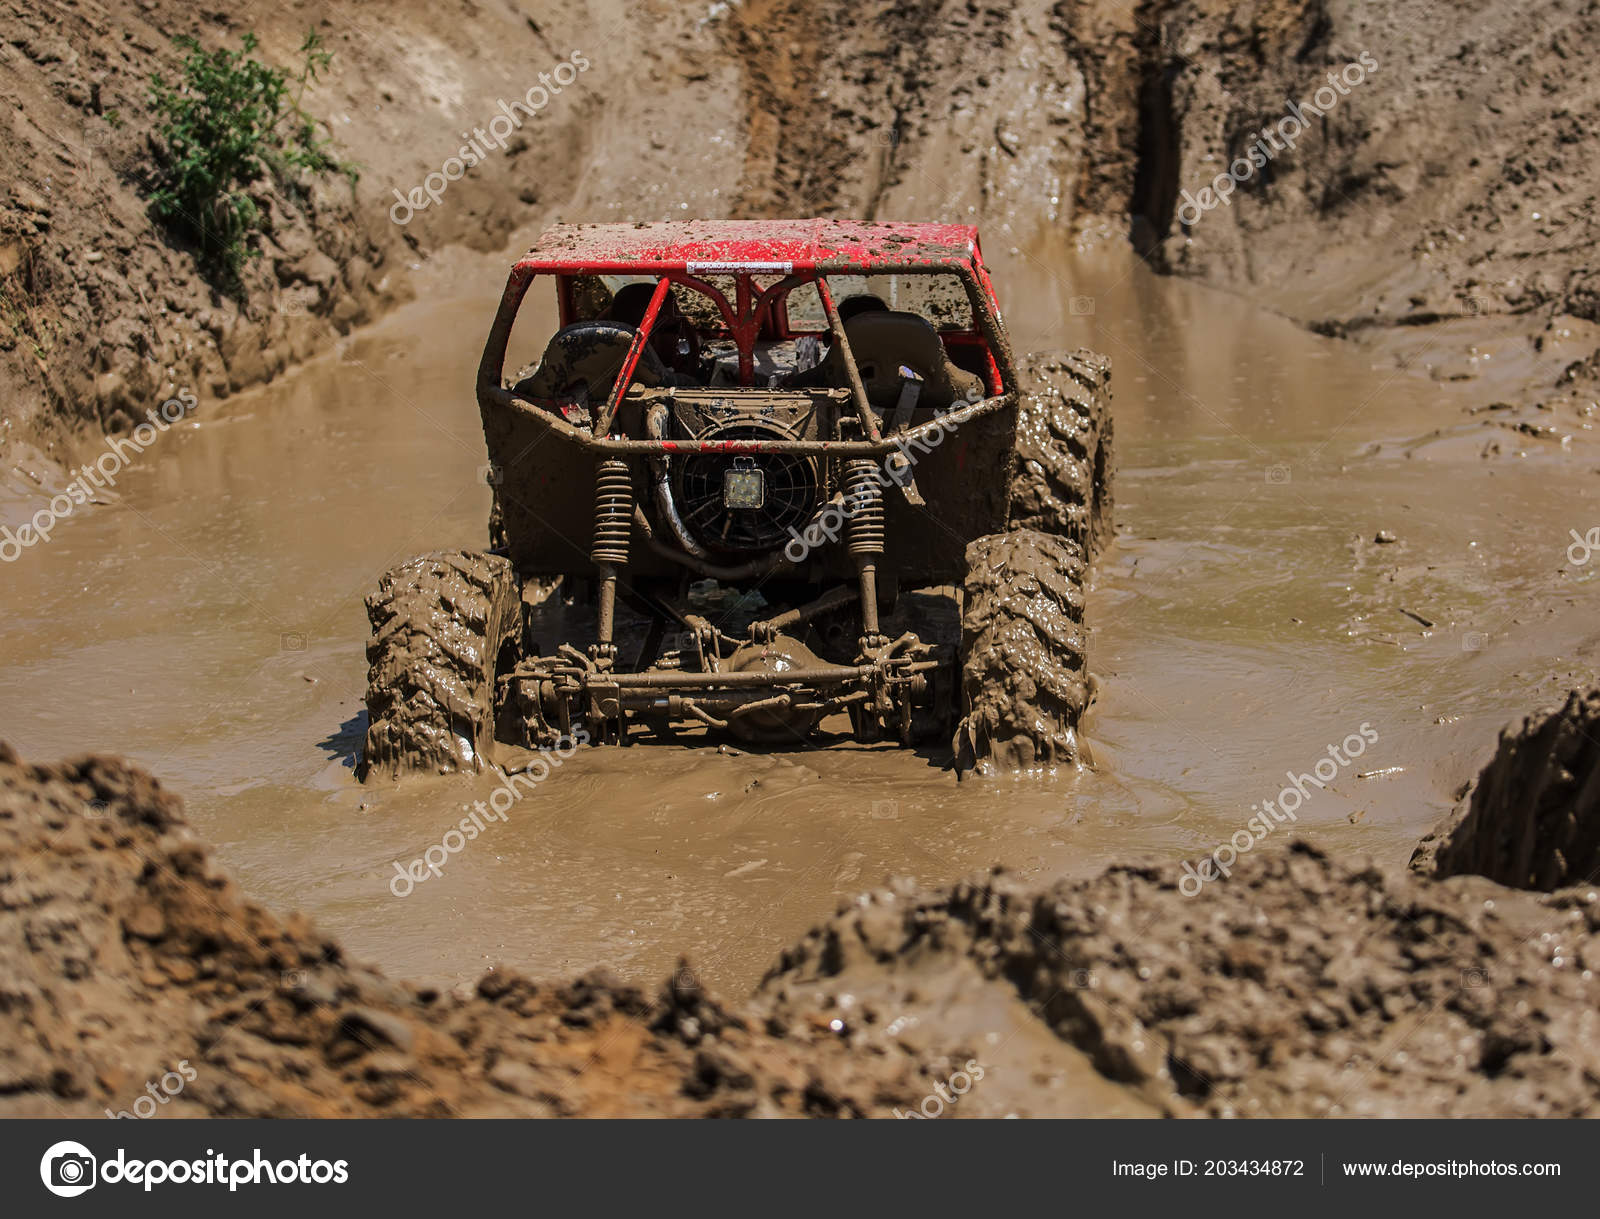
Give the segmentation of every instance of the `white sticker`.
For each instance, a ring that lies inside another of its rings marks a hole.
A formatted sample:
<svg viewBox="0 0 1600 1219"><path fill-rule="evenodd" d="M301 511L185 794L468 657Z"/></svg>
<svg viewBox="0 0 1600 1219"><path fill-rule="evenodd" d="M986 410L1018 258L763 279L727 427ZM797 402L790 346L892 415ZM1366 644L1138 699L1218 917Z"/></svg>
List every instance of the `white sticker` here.
<svg viewBox="0 0 1600 1219"><path fill-rule="evenodd" d="M793 270L793 262L687 262L686 267L689 274L719 273L774 273L791 274Z"/></svg>

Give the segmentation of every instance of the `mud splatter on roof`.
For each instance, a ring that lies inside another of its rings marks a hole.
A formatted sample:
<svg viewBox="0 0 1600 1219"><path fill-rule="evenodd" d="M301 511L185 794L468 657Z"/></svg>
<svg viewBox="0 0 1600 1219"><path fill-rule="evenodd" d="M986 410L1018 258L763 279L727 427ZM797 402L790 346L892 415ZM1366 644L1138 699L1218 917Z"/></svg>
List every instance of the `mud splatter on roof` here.
<svg viewBox="0 0 1600 1219"><path fill-rule="evenodd" d="M808 270L817 266L946 265L971 262L979 239L973 225L811 219L592 224L560 224L547 230L518 265L535 274L577 269L624 272L632 270L777 271Z"/></svg>

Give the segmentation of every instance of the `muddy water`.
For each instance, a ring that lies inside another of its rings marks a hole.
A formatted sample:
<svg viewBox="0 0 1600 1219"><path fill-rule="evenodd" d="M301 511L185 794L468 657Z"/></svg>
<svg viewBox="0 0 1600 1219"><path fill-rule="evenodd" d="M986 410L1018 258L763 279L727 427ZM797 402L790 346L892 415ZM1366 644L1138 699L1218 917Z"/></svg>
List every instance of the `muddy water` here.
<svg viewBox="0 0 1600 1219"><path fill-rule="evenodd" d="M399 975L455 983L499 962L542 976L602 965L653 982L684 952L720 990L745 991L782 946L845 898L896 873L939 882L997 863L1039 877L1086 871L1135 854L1192 858L1240 830L1256 805L1367 726L1362 755L1309 795L1294 827L1327 844L1397 862L1487 754L1498 725L1596 668L1593 569L1563 571L1568 530L1600 522L1592 462L1479 461L1465 444L1408 454L1394 442L1451 421L1469 392L1374 368L1359 352L1306 334L1243 301L1152 277L1119 256L1081 261L1064 249L990 250L1020 347L1096 345L1114 358L1121 531L1091 594L1092 662L1102 683L1087 733L1097 764L1085 772L960 785L925 758L884 747L744 756L667 745L585 751L405 897L390 891L395 862L416 859L496 784L489 780L428 780L400 789L358 787L351 768L363 729L365 594L389 565L426 548L481 545L489 497L478 476L485 459L469 383L501 271L477 262L447 278L423 269L421 300L280 384L201 412L200 425L164 437L120 480L121 502L81 514L4 572L0 646L0 736L38 760L95 748L126 753L167 779L257 899L310 912L353 951Z"/></svg>

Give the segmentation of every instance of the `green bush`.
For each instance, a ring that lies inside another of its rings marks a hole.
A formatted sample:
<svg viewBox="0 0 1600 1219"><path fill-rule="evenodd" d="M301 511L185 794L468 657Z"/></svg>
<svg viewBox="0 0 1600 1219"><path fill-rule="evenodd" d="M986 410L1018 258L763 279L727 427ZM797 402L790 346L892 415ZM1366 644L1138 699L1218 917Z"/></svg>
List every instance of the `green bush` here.
<svg viewBox="0 0 1600 1219"><path fill-rule="evenodd" d="M355 184L355 168L330 154L327 140L318 138L316 122L300 105L304 92L333 59L316 32L309 30L299 52L305 57L296 76L256 60L257 37L247 32L240 50L204 51L193 37L181 36L173 41L186 52L180 83L171 85L159 73L152 77L151 96L166 154L150 197L154 216L196 244L202 265L231 291L242 291L240 275L247 260L260 254L248 241L261 227L261 214L247 188L269 176L290 196L303 197L302 174L344 173Z"/></svg>

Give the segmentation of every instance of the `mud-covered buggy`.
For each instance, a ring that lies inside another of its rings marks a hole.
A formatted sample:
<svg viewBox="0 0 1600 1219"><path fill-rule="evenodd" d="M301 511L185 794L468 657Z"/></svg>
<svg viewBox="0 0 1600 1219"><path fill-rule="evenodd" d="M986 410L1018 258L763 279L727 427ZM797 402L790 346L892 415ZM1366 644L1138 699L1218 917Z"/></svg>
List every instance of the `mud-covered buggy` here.
<svg viewBox="0 0 1600 1219"><path fill-rule="evenodd" d="M513 268L483 353L476 386L495 486L490 551L432 553L389 572L367 604L373 625L363 775L478 768L499 745L539 750L575 740L627 744L641 725L664 733L695 724L749 741L799 744L832 717L858 741L950 741L958 771L1048 766L1076 760L1076 726L1087 700L1083 620L1085 565L1111 536L1109 364L1086 351L1014 362L975 228L941 224L751 221L553 226ZM537 277L554 285L556 330L530 368L505 376L514 325ZM551 615L536 595L560 580L560 603L584 616L582 638L539 638ZM942 641L912 591L952 589L962 612Z"/></svg>

